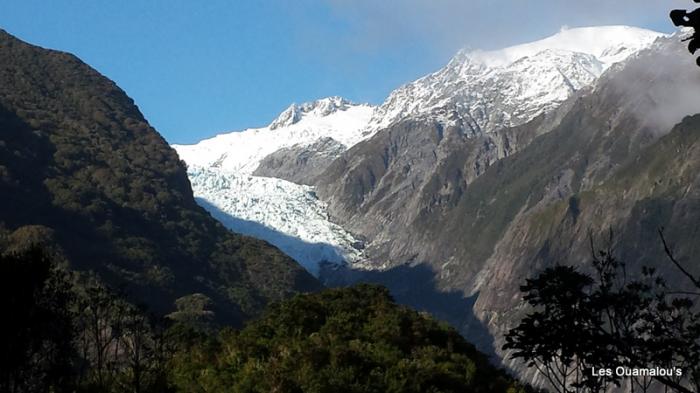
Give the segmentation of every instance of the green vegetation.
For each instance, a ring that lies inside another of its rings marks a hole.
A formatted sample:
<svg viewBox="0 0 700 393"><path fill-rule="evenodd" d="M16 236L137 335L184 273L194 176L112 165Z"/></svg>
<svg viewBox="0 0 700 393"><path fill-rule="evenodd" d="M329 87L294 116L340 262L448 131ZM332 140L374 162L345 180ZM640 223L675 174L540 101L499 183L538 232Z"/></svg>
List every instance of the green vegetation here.
<svg viewBox="0 0 700 393"><path fill-rule="evenodd" d="M214 341L207 340L180 351L172 361L173 380L179 390L191 392L487 392L525 391L504 373L493 368L485 357L455 331L425 315L396 305L384 287L361 285L353 288L331 289L317 294L301 295L270 307L260 319L252 322L242 331L225 331Z"/></svg>
<svg viewBox="0 0 700 393"><path fill-rule="evenodd" d="M38 247L21 252L0 253L0 307L15 317L3 323L0 338L0 392L32 392L355 392L524 392L529 390L489 364L488 360L454 330L425 315L395 304L385 288L367 285L303 295L270 306L261 318L250 322L244 329L215 331L208 308L210 304L205 295L197 294L178 299L177 311L164 320L148 315L143 308L133 306L90 274L69 273Z"/></svg>

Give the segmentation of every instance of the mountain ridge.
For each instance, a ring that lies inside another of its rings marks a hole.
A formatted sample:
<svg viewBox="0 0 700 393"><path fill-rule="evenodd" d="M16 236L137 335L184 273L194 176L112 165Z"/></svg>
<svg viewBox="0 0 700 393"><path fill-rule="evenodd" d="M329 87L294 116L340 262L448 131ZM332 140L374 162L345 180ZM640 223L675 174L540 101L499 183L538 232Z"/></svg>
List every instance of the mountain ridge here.
<svg viewBox="0 0 700 393"><path fill-rule="evenodd" d="M474 133L489 132L499 128L524 124L538 114L552 109L582 87L589 86L613 63L621 61L652 44L655 39L665 35L647 30L623 26L597 26L593 27L563 30L559 33L541 40L492 51L474 51L462 50L443 68L395 90L375 112L369 128L380 129L407 117L429 114L438 110L453 110L470 119L470 127Z"/></svg>
<svg viewBox="0 0 700 393"><path fill-rule="evenodd" d="M368 137L363 131L373 108L366 104L354 104L340 97L330 97L299 105L293 104L283 112L266 127L223 133L191 145L172 145L190 166L215 167L227 171L234 171L238 173L252 173L266 156L282 148L311 145L322 138L331 138L345 146L350 146Z"/></svg>

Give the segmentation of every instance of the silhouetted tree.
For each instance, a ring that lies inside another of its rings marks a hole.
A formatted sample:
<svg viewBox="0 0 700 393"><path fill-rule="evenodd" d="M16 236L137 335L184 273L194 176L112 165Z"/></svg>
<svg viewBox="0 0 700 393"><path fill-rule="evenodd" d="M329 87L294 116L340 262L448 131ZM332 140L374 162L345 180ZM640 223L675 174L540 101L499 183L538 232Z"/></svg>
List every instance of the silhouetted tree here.
<svg viewBox="0 0 700 393"><path fill-rule="evenodd" d="M123 332L125 315L127 311L126 305L118 299L117 295L103 286L96 277L89 277L86 282L81 285L80 295L77 304L78 309L76 323L76 327L79 333L76 343L82 358L80 369L81 383L95 389L103 389L113 384L122 351L119 340Z"/></svg>
<svg viewBox="0 0 700 393"><path fill-rule="evenodd" d="M688 49L691 54L694 54L700 47L700 8L693 11L689 12L685 10L679 9L672 10L670 13L670 17L675 26L681 26L693 28L694 31L692 35L683 41L690 41L688 45ZM696 62L700 67L700 58ZM700 0L694 0L697 4Z"/></svg>
<svg viewBox="0 0 700 393"><path fill-rule="evenodd" d="M630 377L628 381L646 392L654 380L677 392L698 392L697 378L700 361L700 317L694 309L694 302L683 294L669 290L665 281L654 269L644 267L634 278L629 276L625 265L614 257L612 246L593 253L593 274L578 272L574 267L558 266L547 269L534 279L528 279L522 289L525 300L533 309L516 327L507 333L504 349L513 349L512 356L526 361L529 366L537 368L558 392L581 391L603 391L612 383L620 386L621 378L613 371L612 375L594 375L593 369L614 369L620 366L628 368L655 368L680 369L684 374L657 375L650 377ZM674 260L667 245L667 254Z"/></svg>
<svg viewBox="0 0 700 393"><path fill-rule="evenodd" d="M611 382L617 382L616 378L594 376L589 372L592 367L610 366L616 358L605 350L609 347L608 338L601 334L603 322L600 314L594 309L592 296L594 280L588 275L578 272L575 268L566 266L556 266L546 270L536 278L527 280L521 290L525 293L524 300L535 310L521 321L520 325L507 334L504 349L514 349L512 357L524 359L530 367L534 367L548 380L552 388L561 393L586 390L595 391L603 390Z"/></svg>
<svg viewBox="0 0 700 393"><path fill-rule="evenodd" d="M6 254L0 253L0 306L5 317L0 325L0 392L35 392L51 390L56 391L68 390L71 385L70 361L72 357L72 315L70 309L72 297L68 275L39 247L31 247L25 252Z"/></svg>

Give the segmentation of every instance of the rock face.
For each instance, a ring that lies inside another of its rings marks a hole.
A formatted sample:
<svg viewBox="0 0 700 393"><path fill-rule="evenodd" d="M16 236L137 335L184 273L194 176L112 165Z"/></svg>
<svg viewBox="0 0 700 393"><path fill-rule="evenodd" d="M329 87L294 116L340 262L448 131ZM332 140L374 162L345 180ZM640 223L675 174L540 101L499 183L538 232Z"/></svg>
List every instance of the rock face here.
<svg viewBox="0 0 700 393"><path fill-rule="evenodd" d="M320 277L330 282L364 280L391 282L404 300L418 307L432 310L461 327L467 337L472 336L486 350L494 351L517 369L500 350L503 333L517 321L522 312L519 288L524 279L555 263L586 265L589 253L588 233L601 234L613 227L620 256L633 268L647 263L660 268L673 280L674 276L662 256L656 231L659 226L668 227L668 236L676 241L678 254L690 257L699 253L695 230L699 212L696 185L698 181L700 118L684 116L700 112L700 75L676 37L659 39L651 48L606 71L590 91L582 91L554 110L518 126L474 134L468 123L453 122L447 126L433 118L403 120L377 132L373 137L354 146L333 163L317 182L320 199L328 201L331 215L352 232L368 236L367 257L376 263L372 272L326 271ZM446 294L466 300L443 310L436 300ZM413 288L422 288L432 288L432 296L415 296ZM483 336L484 328L492 335L493 342ZM695 274L700 272L700 266L690 263ZM418 278L412 271L424 272Z"/></svg>
<svg viewBox="0 0 700 393"><path fill-rule="evenodd" d="M297 145L290 147L280 149L268 155L261 160L257 168L253 173L254 176L279 178L299 184L310 185L314 183L322 172L337 158L348 148L346 146L329 137L324 137L309 145L304 146Z"/></svg>
<svg viewBox="0 0 700 393"><path fill-rule="evenodd" d="M156 312L170 312L176 298L194 293L204 293L214 301L216 315L222 321L240 324L246 318L257 313L267 301L279 300L296 292L319 289L320 284L287 256L263 241L230 233L195 203L184 166L175 152L147 122L129 97L113 83L72 55L31 46L0 30L0 196L0 243L9 249L27 241L47 241L60 248L75 270L95 272L108 283L126 289L135 302L148 304ZM42 233L51 235L46 239L40 239Z"/></svg>
<svg viewBox="0 0 700 393"><path fill-rule="evenodd" d="M438 245L429 241L424 224L442 223L446 220L460 219L451 212L470 189L470 184L498 160L511 155L556 125L572 103L566 103L557 111L539 116L525 125L477 135L469 134L468 126L461 122L447 126L431 118L418 118L401 121L378 133L367 142L358 144L332 163L316 184L320 199L329 202L329 213L351 232L361 234L368 238L370 259L381 263L381 267L385 268L410 261L448 258L455 250L451 243L459 243L459 233L446 234L445 244Z"/></svg>

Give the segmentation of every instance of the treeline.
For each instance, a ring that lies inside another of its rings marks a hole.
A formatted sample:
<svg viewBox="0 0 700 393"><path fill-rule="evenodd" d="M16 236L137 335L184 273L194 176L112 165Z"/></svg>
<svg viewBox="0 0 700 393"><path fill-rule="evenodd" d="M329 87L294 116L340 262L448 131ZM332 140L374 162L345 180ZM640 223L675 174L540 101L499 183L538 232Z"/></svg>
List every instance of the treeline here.
<svg viewBox="0 0 700 393"><path fill-rule="evenodd" d="M525 392L530 390L490 364L487 359L453 329L425 315L395 304L385 288L367 285L303 295L270 306L262 316L239 331L215 326L209 298L199 293L178 299L175 311L164 318L158 318L127 302L122 294L103 285L96 276L68 272L41 249L34 247L27 251L0 255L0 289L5 320L1 337L0 392L383 392Z"/></svg>
<svg viewBox="0 0 700 393"><path fill-rule="evenodd" d="M166 335L165 324L150 316L144 310L125 301L118 293L106 287L94 276L68 272L41 248L32 247L25 251L0 255L0 288L2 308L6 316L2 324L0 356L0 392L98 392L127 391L134 392L167 391L166 365L174 350Z"/></svg>

